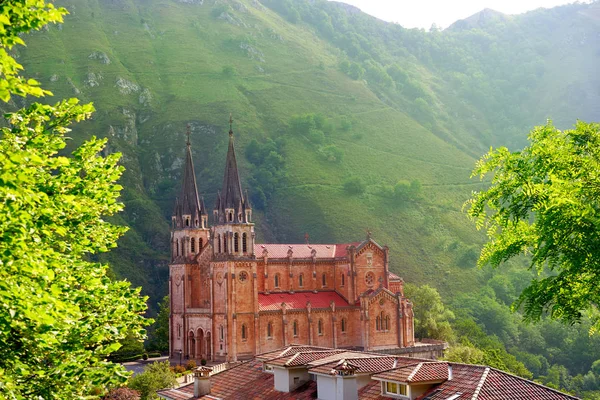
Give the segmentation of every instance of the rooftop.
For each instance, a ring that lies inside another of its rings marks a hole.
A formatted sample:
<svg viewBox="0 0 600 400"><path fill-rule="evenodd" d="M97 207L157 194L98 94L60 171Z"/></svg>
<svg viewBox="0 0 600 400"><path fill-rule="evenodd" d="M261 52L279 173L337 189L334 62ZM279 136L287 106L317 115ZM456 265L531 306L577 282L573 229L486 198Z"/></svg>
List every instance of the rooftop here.
<svg viewBox="0 0 600 400"><path fill-rule="evenodd" d="M335 374L339 370L349 369L351 374L368 375L372 378L363 386L358 389L357 398L361 400L382 400L392 398L382 394L381 381L388 381L406 384L425 385L425 391L419 393L415 400L506 400L565 400L577 398L536 383L490 367L403 357L356 351L350 351L312 346L293 345L280 349L259 355L254 359L218 373L210 377L211 384L210 395L194 397L194 383L175 389L168 389L157 392L162 398L174 400L209 399L317 399L317 380L311 379L289 392L275 391L275 374L264 372L263 365L278 367L305 367L309 372L318 376Z"/></svg>
<svg viewBox="0 0 600 400"><path fill-rule="evenodd" d="M347 256L347 248L350 246L359 246L362 242L352 242L354 243L338 244L254 244L254 253L260 258L266 249L269 258L287 258L290 250L292 251L292 257L295 259L309 259L313 257L313 250L315 253L315 258L342 258Z"/></svg>
<svg viewBox="0 0 600 400"><path fill-rule="evenodd" d="M348 302L335 291L320 291L316 293L315 292L297 292L292 294L287 292L277 292L268 294L262 293L258 293L259 311L276 311L282 309L281 304L286 303L286 309L305 309L309 301L312 308L329 308L332 301L335 303L336 307L340 307L351 306Z"/></svg>

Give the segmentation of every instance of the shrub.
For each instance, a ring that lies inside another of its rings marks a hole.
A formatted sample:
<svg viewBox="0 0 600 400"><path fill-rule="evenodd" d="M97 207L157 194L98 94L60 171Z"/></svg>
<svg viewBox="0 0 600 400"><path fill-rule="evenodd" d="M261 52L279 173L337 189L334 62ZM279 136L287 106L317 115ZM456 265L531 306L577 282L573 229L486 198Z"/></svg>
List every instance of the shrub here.
<svg viewBox="0 0 600 400"><path fill-rule="evenodd" d="M113 389L106 395L101 399L106 400L140 400L140 394L138 391L128 388L123 387L121 388Z"/></svg>
<svg viewBox="0 0 600 400"><path fill-rule="evenodd" d="M350 194L359 195L364 193L366 189L366 184L358 177L353 177L348 179L344 182L343 187L346 192Z"/></svg>
<svg viewBox="0 0 600 400"><path fill-rule="evenodd" d="M235 68L235 67L229 65L227 66L223 66L222 69L222 75L229 78L233 77L237 75L237 71Z"/></svg>
<svg viewBox="0 0 600 400"><path fill-rule="evenodd" d="M148 353L143 353L142 358L143 360L147 360L148 358Z"/></svg>
<svg viewBox="0 0 600 400"><path fill-rule="evenodd" d="M201 365L204 366L207 364L207 360L206 359L202 359L201 361Z"/></svg>
<svg viewBox="0 0 600 400"><path fill-rule="evenodd" d="M192 370L196 368L197 366L196 362L193 360L189 360L186 365L185 368L188 370Z"/></svg>
<svg viewBox="0 0 600 400"><path fill-rule="evenodd" d="M163 389L175 387L177 383L175 375L170 369L169 361L151 363L146 367L143 373L133 376L130 380L128 386L132 389L139 391L141 400L153 399L156 398L156 391ZM180 367L184 370L186 368Z"/></svg>

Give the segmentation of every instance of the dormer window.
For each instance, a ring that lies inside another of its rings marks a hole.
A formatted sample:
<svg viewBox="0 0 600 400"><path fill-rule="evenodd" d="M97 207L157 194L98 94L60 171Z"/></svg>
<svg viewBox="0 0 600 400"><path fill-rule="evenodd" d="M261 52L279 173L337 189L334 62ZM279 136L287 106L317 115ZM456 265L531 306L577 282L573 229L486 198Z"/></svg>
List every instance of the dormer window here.
<svg viewBox="0 0 600 400"><path fill-rule="evenodd" d="M405 399L409 398L408 395L408 389L407 385L389 381L382 381L382 395L389 397Z"/></svg>
<svg viewBox="0 0 600 400"><path fill-rule="evenodd" d="M242 213L239 213L238 216L238 220L241 221L242 221Z"/></svg>
<svg viewBox="0 0 600 400"><path fill-rule="evenodd" d="M230 211L228 216L228 220L229 222L233 222L233 211Z"/></svg>
<svg viewBox="0 0 600 400"><path fill-rule="evenodd" d="M188 227L190 226L190 220L188 216L186 219L185 225L187 226L185 227Z"/></svg>
<svg viewBox="0 0 600 400"><path fill-rule="evenodd" d="M195 222L195 226L198 227L199 226L199 222L196 218Z"/></svg>

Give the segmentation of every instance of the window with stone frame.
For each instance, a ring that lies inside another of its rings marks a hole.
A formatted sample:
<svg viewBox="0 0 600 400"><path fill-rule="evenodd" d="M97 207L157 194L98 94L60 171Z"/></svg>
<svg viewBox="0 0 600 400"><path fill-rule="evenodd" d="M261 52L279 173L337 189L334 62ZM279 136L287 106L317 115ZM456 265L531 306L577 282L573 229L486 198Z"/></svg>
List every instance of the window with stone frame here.
<svg viewBox="0 0 600 400"><path fill-rule="evenodd" d="M221 253L222 251L222 246L221 237L220 233L217 237L218 247L218 253Z"/></svg>
<svg viewBox="0 0 600 400"><path fill-rule="evenodd" d="M243 253L247 253L247 233L244 232L242 235L242 251Z"/></svg>
<svg viewBox="0 0 600 400"><path fill-rule="evenodd" d="M234 252L237 253L239 252L239 235L236 231L234 234Z"/></svg>
<svg viewBox="0 0 600 400"><path fill-rule="evenodd" d="M242 341L246 341L247 339L247 328L245 324L242 324L241 331L241 335Z"/></svg>
<svg viewBox="0 0 600 400"><path fill-rule="evenodd" d="M195 238L191 238L191 242L190 240L191 246L191 252L194 253L196 252L196 243Z"/></svg>
<svg viewBox="0 0 600 400"><path fill-rule="evenodd" d="M223 325L220 325L219 328L219 338L221 341L224 340L224 329Z"/></svg>
<svg viewBox="0 0 600 400"><path fill-rule="evenodd" d="M323 335L323 321L324 320L320 319L318 321L318 335Z"/></svg>
<svg viewBox="0 0 600 400"><path fill-rule="evenodd" d="M322 287L326 287L327 285L327 278L325 273L323 273L322 276Z"/></svg>
<svg viewBox="0 0 600 400"><path fill-rule="evenodd" d="M341 332L344 333L345 333L347 328L346 324L347 326L346 318L342 318L341 321Z"/></svg>
<svg viewBox="0 0 600 400"><path fill-rule="evenodd" d="M278 273L277 272L274 276L274 288L279 288L280 286L280 274Z"/></svg>
<svg viewBox="0 0 600 400"><path fill-rule="evenodd" d="M299 274L298 281L298 286L301 288L303 288L303 274L301 274L303 273Z"/></svg>
<svg viewBox="0 0 600 400"><path fill-rule="evenodd" d="M341 285L339 286L343 286L341 287L345 286L345 275L343 271L341 274Z"/></svg>
<svg viewBox="0 0 600 400"><path fill-rule="evenodd" d="M272 333L273 329L272 322L268 322L267 327L267 338L272 338Z"/></svg>

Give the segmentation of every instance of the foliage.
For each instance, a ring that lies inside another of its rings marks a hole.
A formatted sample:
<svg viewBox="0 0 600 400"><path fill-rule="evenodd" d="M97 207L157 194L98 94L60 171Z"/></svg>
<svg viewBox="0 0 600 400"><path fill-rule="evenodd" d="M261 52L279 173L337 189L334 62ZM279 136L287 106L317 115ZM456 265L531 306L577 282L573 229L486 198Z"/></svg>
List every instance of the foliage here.
<svg viewBox="0 0 600 400"><path fill-rule="evenodd" d="M186 364L185 368L187 369L185 370L192 370L196 368L197 366L196 362L193 360L189 360Z"/></svg>
<svg viewBox="0 0 600 400"><path fill-rule="evenodd" d="M552 318L572 323L582 320L582 312L600 305L600 294L596 287L600 277L600 258L596 250L600 247L600 238L596 233L600 231L600 191L596 181L600 170L600 124L578 122L573 130L559 131L550 123L537 127L529 135L530 145L521 151L512 153L506 148L493 149L478 162L473 174L483 177L492 172L494 176L489 190L475 193L469 203L469 215L476 223L478 228L486 228L490 240L482 250L479 265L490 264L495 267L520 254L531 254L530 268L539 274L519 296L515 307L523 305L525 318L538 321L547 311ZM600 327L599 320L594 327Z"/></svg>
<svg viewBox="0 0 600 400"><path fill-rule="evenodd" d="M414 304L415 337L422 338L429 338L450 341L454 339L454 334L452 329L450 323L454 318L454 314L443 305L441 297L436 289L428 285L424 285L419 287L411 284L406 284L405 289L405 294Z"/></svg>
<svg viewBox="0 0 600 400"><path fill-rule="evenodd" d="M159 309L158 315L156 317L153 327L153 331L150 342L150 348L160 351L168 351L169 347L168 343L169 335L169 326L170 304L169 295L166 295L158 305Z"/></svg>
<svg viewBox="0 0 600 400"><path fill-rule="evenodd" d="M255 166L249 183L252 188L252 206L259 210L264 210L267 205L269 200L284 181L286 176L285 171L285 160L283 153L285 142L282 140L275 141L268 139L260 145L256 139L252 139L246 148L245 154L247 159Z"/></svg>
<svg viewBox="0 0 600 400"><path fill-rule="evenodd" d="M108 223L104 218L120 211L123 205L117 201L121 187L115 183L124 169L117 164L120 154L99 156L107 142L93 137L66 156L68 126L73 122L89 119L94 107L80 104L75 98L52 106L35 103L30 106L7 115L7 127L1 128L0 153L0 253L0 351L3 355L0 365L0 397L13 398L65 399L88 395L98 386L106 387L123 383L126 378L123 367L104 360L107 356L120 347L118 340L124 338L128 331L138 338L143 336L141 313L145 310L145 299L139 297L139 290L132 290L128 282L112 281L107 277L107 266L88 261L89 257L115 247L117 238L125 232L126 228ZM65 12L41 1L6 1L0 7L0 82L1 98L6 101L11 95L45 95L33 80L26 81L17 75L20 66L5 51L23 42L19 35L33 29L40 29L46 22L59 22Z"/></svg>
<svg viewBox="0 0 600 400"><path fill-rule="evenodd" d="M116 362L123 362L122 360L126 358L135 357L139 358L144 352L144 346L142 341L135 334L131 333L124 338L119 341L121 347L115 352L110 355L111 361Z"/></svg>
<svg viewBox="0 0 600 400"><path fill-rule="evenodd" d="M51 3L47 3L43 0L34 0L24 1L13 0L1 2L0 8L0 100L8 102L12 93L21 96L31 95L40 96L51 93L40 88L38 82L33 79L26 79L18 75L23 68L9 52L16 45L25 45L21 35L31 31L39 30L48 23L63 22L63 16L68 12L63 8L57 8Z"/></svg>
<svg viewBox="0 0 600 400"><path fill-rule="evenodd" d="M129 388L121 387L122 388L113 389L106 395L101 399L106 400L140 400L140 393L137 391Z"/></svg>
<svg viewBox="0 0 600 400"><path fill-rule="evenodd" d="M230 65L228 65L222 67L222 75L228 78L231 78L237 75L238 74L236 68Z"/></svg>
<svg viewBox="0 0 600 400"><path fill-rule="evenodd" d="M176 378L174 373L170 369L169 361L165 361L161 362L157 362L147 365L143 372L134 376L129 380L128 387L139 392L141 396L141 400L149 400L159 398L156 394L158 390L175 387L176 385Z"/></svg>

